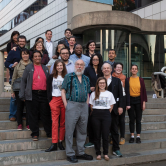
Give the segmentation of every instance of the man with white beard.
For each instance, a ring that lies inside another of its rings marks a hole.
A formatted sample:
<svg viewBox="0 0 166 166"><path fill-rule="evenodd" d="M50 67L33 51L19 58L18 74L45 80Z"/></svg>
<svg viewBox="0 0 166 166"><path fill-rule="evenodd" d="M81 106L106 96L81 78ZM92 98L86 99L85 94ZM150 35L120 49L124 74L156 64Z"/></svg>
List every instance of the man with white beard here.
<svg viewBox="0 0 166 166"><path fill-rule="evenodd" d="M85 65L84 61L80 59L75 62L75 72L67 74L64 79L62 86L62 98L64 105L66 109L65 116L65 131L66 129L65 136L66 150L67 160L73 163L75 163L79 161L76 159L87 160L93 160L93 157L84 153L84 145L86 140L87 132L88 112L89 95L90 91L90 83L89 78L84 75L83 75L85 67ZM72 147L73 145L73 136L74 130L76 127L76 137L77 149L77 153L75 156L75 152Z"/></svg>

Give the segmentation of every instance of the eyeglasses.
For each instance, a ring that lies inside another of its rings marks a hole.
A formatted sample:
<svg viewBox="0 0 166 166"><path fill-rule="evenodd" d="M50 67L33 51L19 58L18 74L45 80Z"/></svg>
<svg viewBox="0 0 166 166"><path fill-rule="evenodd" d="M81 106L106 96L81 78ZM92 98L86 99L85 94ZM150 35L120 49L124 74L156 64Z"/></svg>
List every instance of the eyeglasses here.
<svg viewBox="0 0 166 166"><path fill-rule="evenodd" d="M100 60L98 59L92 59L92 61L96 61L96 62Z"/></svg>
<svg viewBox="0 0 166 166"><path fill-rule="evenodd" d="M69 53L68 53L61 53L62 55L66 55L64 54L69 55Z"/></svg>
<svg viewBox="0 0 166 166"><path fill-rule="evenodd" d="M99 82L100 85L105 84L107 83L104 82Z"/></svg>
<svg viewBox="0 0 166 166"><path fill-rule="evenodd" d="M86 65L81 64L76 64L76 66L81 66L82 67Z"/></svg>

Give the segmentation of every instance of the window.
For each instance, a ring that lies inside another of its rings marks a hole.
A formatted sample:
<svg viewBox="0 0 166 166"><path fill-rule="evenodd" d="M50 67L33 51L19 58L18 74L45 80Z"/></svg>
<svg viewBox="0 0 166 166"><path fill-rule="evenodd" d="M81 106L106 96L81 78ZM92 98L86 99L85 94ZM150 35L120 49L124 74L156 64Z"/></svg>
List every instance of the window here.
<svg viewBox="0 0 166 166"><path fill-rule="evenodd" d="M0 11L8 5L11 1L12 0L2 0L0 3Z"/></svg>

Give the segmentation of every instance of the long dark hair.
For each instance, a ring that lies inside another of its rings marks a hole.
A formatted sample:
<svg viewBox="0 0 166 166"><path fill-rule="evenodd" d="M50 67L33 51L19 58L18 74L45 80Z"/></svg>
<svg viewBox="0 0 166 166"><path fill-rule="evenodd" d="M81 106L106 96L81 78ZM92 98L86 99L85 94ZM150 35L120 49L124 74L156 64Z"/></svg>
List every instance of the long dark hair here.
<svg viewBox="0 0 166 166"><path fill-rule="evenodd" d="M98 76L101 77L103 76L102 70L101 69L103 64L103 60L101 55L97 53L93 54L90 60L90 64L93 68L93 62L92 64L94 56L97 56L99 58L99 62L98 66L97 71Z"/></svg>
<svg viewBox="0 0 166 166"><path fill-rule="evenodd" d="M58 51L58 46L61 44L63 44L65 49L66 48L67 48L64 43L65 42L60 41L59 43L58 41L58 44L56 48L55 55L57 55L58 58L60 53Z"/></svg>
<svg viewBox="0 0 166 166"><path fill-rule="evenodd" d="M93 40L89 40L86 46L86 49L89 50L89 46L91 43L95 43L96 46L96 42Z"/></svg>
<svg viewBox="0 0 166 166"><path fill-rule="evenodd" d="M15 36L17 34L19 37L20 35L21 34L17 31L13 31L11 35L10 41L13 43L14 43L13 36Z"/></svg>
<svg viewBox="0 0 166 166"><path fill-rule="evenodd" d="M96 83L95 92L95 99L93 100L99 99L100 94L99 87L99 81L101 80L105 80L106 85L105 90L107 90L107 81L105 77L99 77Z"/></svg>
<svg viewBox="0 0 166 166"><path fill-rule="evenodd" d="M39 41L39 39L43 39L42 40L44 44L44 39L42 37L38 37L35 41L35 43Z"/></svg>
<svg viewBox="0 0 166 166"><path fill-rule="evenodd" d="M45 49L44 45L41 41L37 41L34 46L33 49L36 50L36 48L37 44L41 43L43 48L42 50L44 51Z"/></svg>
<svg viewBox="0 0 166 166"><path fill-rule="evenodd" d="M67 71L65 63L60 59L59 59L55 61L53 71L52 73L54 78L57 78L58 74L57 69L56 68L59 63L62 63L63 65L62 78L64 78L67 73Z"/></svg>

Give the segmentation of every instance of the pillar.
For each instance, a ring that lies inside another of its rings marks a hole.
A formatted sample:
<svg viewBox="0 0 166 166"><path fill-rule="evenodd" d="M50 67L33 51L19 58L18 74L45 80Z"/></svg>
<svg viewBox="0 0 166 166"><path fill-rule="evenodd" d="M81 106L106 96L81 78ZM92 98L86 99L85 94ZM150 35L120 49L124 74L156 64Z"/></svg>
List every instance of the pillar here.
<svg viewBox="0 0 166 166"><path fill-rule="evenodd" d="M4 54L1 50L0 53L0 96L1 94L4 90Z"/></svg>

